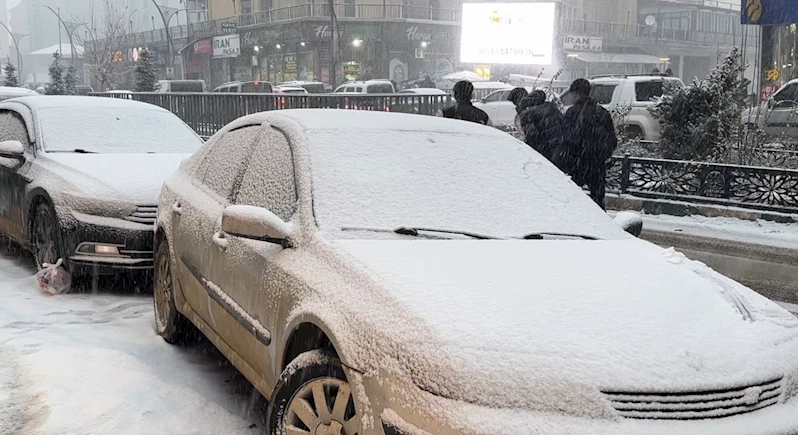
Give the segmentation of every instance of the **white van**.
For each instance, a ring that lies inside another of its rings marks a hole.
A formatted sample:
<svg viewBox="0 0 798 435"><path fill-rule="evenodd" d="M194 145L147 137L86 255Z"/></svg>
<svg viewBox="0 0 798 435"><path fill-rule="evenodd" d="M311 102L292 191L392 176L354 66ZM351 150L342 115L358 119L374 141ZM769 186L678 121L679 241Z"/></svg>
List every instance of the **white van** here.
<svg viewBox="0 0 798 435"><path fill-rule="evenodd" d="M367 81L358 81L348 82L341 85L333 92L337 94L392 94L396 92L393 85L389 80L371 80Z"/></svg>
<svg viewBox="0 0 798 435"><path fill-rule="evenodd" d="M156 92L163 93L202 93L206 92L206 83L202 80L160 80L158 83L158 88Z"/></svg>

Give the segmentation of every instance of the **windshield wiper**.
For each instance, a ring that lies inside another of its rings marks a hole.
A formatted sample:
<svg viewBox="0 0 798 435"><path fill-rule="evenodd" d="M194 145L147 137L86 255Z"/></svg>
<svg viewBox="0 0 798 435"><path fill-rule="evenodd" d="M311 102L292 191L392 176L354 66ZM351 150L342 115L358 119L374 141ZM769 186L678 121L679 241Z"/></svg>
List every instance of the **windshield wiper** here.
<svg viewBox="0 0 798 435"><path fill-rule="evenodd" d="M598 238L593 236L578 234L561 233L553 232L539 232L535 233L528 234L523 237L524 240L543 240L545 236L556 237L561 237L580 238L586 240L601 240Z"/></svg>
<svg viewBox="0 0 798 435"><path fill-rule="evenodd" d="M503 238L464 231L447 230L441 229L436 229L413 227L400 227L393 230L394 233L411 236L418 237L420 232L461 235L481 240L500 240Z"/></svg>
<svg viewBox="0 0 798 435"><path fill-rule="evenodd" d="M83 149L78 148L73 150L74 153L85 154L96 154L96 152L90 151Z"/></svg>

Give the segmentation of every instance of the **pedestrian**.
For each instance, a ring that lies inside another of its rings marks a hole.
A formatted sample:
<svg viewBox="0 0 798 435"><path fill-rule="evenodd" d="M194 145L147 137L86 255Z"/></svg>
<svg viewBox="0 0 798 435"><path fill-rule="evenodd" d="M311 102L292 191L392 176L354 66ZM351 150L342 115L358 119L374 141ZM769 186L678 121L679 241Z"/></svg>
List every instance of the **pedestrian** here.
<svg viewBox="0 0 798 435"><path fill-rule="evenodd" d="M547 100L545 92L541 90L535 90L520 102L517 108L518 113L517 118L523 137L524 142L556 165L560 166L559 155L565 130L564 116L556 104Z"/></svg>
<svg viewBox="0 0 798 435"><path fill-rule="evenodd" d="M607 162L611 157L617 146L617 137L611 113L590 98L591 83L584 79L577 79L571 84L570 91L574 98L574 104L567 111L565 115L565 133L562 153L560 153L560 164L579 186L588 186L591 198L601 207L605 208L604 200L605 194Z"/></svg>
<svg viewBox="0 0 798 435"><path fill-rule="evenodd" d="M673 76L673 72L671 68L667 68L669 69L666 69L665 74L670 77Z"/></svg>
<svg viewBox="0 0 798 435"><path fill-rule="evenodd" d="M456 103L455 105L445 109L441 112L443 117L468 121L478 123L485 125L489 125L490 121L487 113L473 106L472 99L474 88L472 83L466 80L457 82L454 86L453 92Z"/></svg>
<svg viewBox="0 0 798 435"><path fill-rule="evenodd" d="M654 75L658 75L660 74L660 70L658 68L654 68L652 71L653 76Z"/></svg>
<svg viewBox="0 0 798 435"><path fill-rule="evenodd" d="M508 100L512 102L517 109L521 101L529 95L526 89L522 87L517 87L510 91L508 96ZM516 113L520 113L518 109Z"/></svg>

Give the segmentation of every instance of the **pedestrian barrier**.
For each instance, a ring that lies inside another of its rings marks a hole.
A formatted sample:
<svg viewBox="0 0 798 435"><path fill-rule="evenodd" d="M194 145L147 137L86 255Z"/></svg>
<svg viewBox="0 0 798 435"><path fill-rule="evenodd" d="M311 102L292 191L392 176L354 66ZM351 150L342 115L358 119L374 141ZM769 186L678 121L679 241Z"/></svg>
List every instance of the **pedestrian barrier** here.
<svg viewBox="0 0 798 435"><path fill-rule="evenodd" d="M608 171L607 182L607 192L632 195L644 198L675 200L689 202L721 205L794 214L798 213L798 170L707 163L701 162L638 158L627 156L613 158Z"/></svg>
<svg viewBox="0 0 798 435"><path fill-rule="evenodd" d="M175 93L94 93L93 96L130 99L153 104L171 111L183 120L201 136L208 137L232 121L246 115L273 110L308 108L348 109L434 115L453 102L450 95L387 94L342 95L338 94L313 94L295 95L271 94Z"/></svg>

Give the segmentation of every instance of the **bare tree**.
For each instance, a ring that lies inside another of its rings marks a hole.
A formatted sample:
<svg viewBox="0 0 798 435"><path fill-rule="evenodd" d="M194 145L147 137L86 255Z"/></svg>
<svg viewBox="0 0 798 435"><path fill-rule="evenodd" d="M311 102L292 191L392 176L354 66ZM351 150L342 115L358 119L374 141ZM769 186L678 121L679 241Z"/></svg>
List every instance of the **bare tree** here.
<svg viewBox="0 0 798 435"><path fill-rule="evenodd" d="M75 41L84 48L84 61L89 67L93 76L100 85L100 91L107 90L109 82L121 60L121 52L130 33L129 22L129 15L127 9L117 9L107 2L99 7L95 4L91 4L91 12L88 18L84 21L86 30L82 34L79 30L75 35Z"/></svg>

